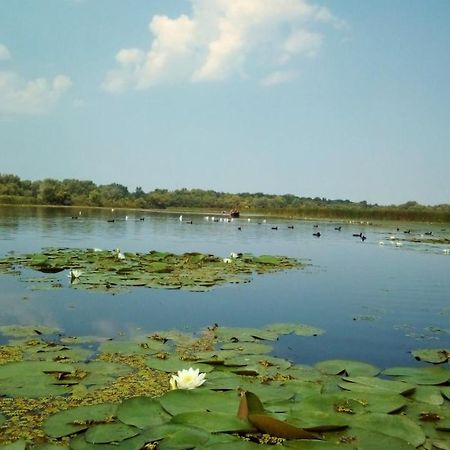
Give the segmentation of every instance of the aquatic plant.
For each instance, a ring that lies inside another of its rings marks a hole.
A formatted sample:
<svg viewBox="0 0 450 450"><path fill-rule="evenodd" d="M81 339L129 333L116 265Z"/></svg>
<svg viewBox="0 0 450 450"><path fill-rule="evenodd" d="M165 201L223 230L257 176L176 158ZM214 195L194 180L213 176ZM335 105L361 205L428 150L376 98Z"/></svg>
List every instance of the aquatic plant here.
<svg viewBox="0 0 450 450"><path fill-rule="evenodd" d="M48 248L39 253L19 255L15 254L0 259L0 270L7 274L20 274L24 268L47 274L56 274L67 271L73 288L92 289L112 292L133 287L145 287L171 289L184 289L194 291L205 291L226 283L245 283L250 281L252 275L304 267L305 264L295 259L282 256L241 254L235 258L222 258L212 255L200 253L186 253L178 255L167 252L153 251L146 253L122 252L118 249L112 251L93 249ZM50 288L61 287L61 280L55 276L46 280ZM42 280L31 277L24 280L35 283Z"/></svg>

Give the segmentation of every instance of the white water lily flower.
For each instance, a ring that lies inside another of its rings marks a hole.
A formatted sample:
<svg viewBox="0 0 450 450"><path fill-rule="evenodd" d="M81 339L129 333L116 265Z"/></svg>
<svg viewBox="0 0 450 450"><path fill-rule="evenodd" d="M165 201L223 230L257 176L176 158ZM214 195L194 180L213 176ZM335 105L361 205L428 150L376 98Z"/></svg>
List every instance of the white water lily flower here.
<svg viewBox="0 0 450 450"><path fill-rule="evenodd" d="M81 276L83 272L81 270L73 269L75 270L70 270L68 277L72 280L70 281L77 279Z"/></svg>
<svg viewBox="0 0 450 450"><path fill-rule="evenodd" d="M182 370L177 372L177 375L173 375L170 380L170 385L171 389L181 389L190 390L198 387L202 385L205 381L206 373L199 373L199 369L195 369L191 368Z"/></svg>

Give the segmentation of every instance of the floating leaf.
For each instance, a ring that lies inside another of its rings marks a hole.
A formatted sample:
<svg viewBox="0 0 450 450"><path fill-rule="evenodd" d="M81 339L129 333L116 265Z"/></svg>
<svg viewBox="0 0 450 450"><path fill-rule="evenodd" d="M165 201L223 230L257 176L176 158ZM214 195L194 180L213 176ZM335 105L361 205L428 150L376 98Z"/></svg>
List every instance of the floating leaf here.
<svg viewBox="0 0 450 450"><path fill-rule="evenodd" d="M264 328L268 331L281 335L289 334L293 333L299 336L316 336L324 334L324 330L314 327L302 324L277 323L275 324L268 325Z"/></svg>
<svg viewBox="0 0 450 450"><path fill-rule="evenodd" d="M67 394L69 390L67 386L57 385L57 379L54 375L73 372L74 368L66 364L61 364L53 362L39 361L18 361L0 365L0 395L5 395L13 397L27 397L31 398L44 397Z"/></svg>
<svg viewBox="0 0 450 450"><path fill-rule="evenodd" d="M238 343L227 343L220 346L221 350L235 350L236 353L245 354L258 354L269 353L273 350L272 346L264 344L252 342L240 342Z"/></svg>
<svg viewBox="0 0 450 450"><path fill-rule="evenodd" d="M188 369L192 367L193 369L197 369L201 372L207 373L213 370L213 367L207 364L193 362L193 361L180 360L177 356L170 356L166 358L151 357L146 360L147 366L153 369L163 371L163 372L174 373L184 369Z"/></svg>
<svg viewBox="0 0 450 450"><path fill-rule="evenodd" d="M248 423L249 422L239 419L235 414L228 414L219 412L199 411L189 412L178 414L173 417L171 421L172 424L176 424L199 428L203 429L212 433L225 432L249 432L255 429Z"/></svg>
<svg viewBox="0 0 450 450"><path fill-rule="evenodd" d="M95 423L101 423L111 419L115 414L117 409L117 405L105 403L104 404L84 406L77 407L59 412L49 417L45 420L43 428L46 434L51 437L56 438L67 436L85 429Z"/></svg>
<svg viewBox="0 0 450 450"><path fill-rule="evenodd" d="M45 335L53 334L57 333L61 331L60 329L55 327L41 326L33 326L11 325L0 326L0 333L4 335L16 337L27 337Z"/></svg>
<svg viewBox="0 0 450 450"><path fill-rule="evenodd" d="M362 428L366 430L378 432L392 437L400 439L416 447L422 444L425 440L425 435L422 429L408 418L403 416L390 415L386 414L366 414L355 417L355 427Z"/></svg>
<svg viewBox="0 0 450 450"><path fill-rule="evenodd" d="M436 385L443 384L450 379L450 371L441 367L397 367L384 370L383 375L395 376L398 379L411 383L422 385Z"/></svg>
<svg viewBox="0 0 450 450"><path fill-rule="evenodd" d="M323 361L315 365L317 369L324 373L332 375L336 375L341 374L345 376L375 376L379 373L379 369L372 365L365 363L357 361L341 360L326 360L328 361Z"/></svg>
<svg viewBox="0 0 450 450"><path fill-rule="evenodd" d="M379 379L372 377L347 377L337 384L344 389L357 392L387 393L398 394L407 394L413 392L415 388L414 385L403 382Z"/></svg>
<svg viewBox="0 0 450 450"><path fill-rule="evenodd" d="M25 450L26 446L26 441L22 439L21 439L9 444L0 445L0 449L3 450Z"/></svg>
<svg viewBox="0 0 450 450"><path fill-rule="evenodd" d="M270 331L254 328L245 328L223 327L218 326L214 331L220 342L230 342L234 343L241 342L253 342L259 340L275 340L278 338L278 334Z"/></svg>
<svg viewBox="0 0 450 450"><path fill-rule="evenodd" d="M117 410L117 416L120 421L126 424L135 426L142 429L162 424L169 421L170 417L162 408L160 402L155 399L148 397L135 397L123 401L119 406Z"/></svg>
<svg viewBox="0 0 450 450"><path fill-rule="evenodd" d="M231 414L235 414L238 404L239 398L236 392L218 392L206 389L199 389L195 390L175 390L169 392L159 399L161 405L169 414L174 415L195 411L210 411Z"/></svg>
<svg viewBox="0 0 450 450"><path fill-rule="evenodd" d="M436 364L443 363L449 361L450 355L450 349L444 349L418 349L411 351L411 354L418 360L432 363Z"/></svg>
<svg viewBox="0 0 450 450"><path fill-rule="evenodd" d="M90 443L94 444L98 444L118 442L125 440L140 434L139 429L122 423L109 423L96 425L90 427L85 434L85 440Z"/></svg>
<svg viewBox="0 0 450 450"><path fill-rule="evenodd" d="M433 386L417 386L412 396L412 397L416 401L433 405L441 405L444 403L444 399L442 396L441 391L439 387Z"/></svg>

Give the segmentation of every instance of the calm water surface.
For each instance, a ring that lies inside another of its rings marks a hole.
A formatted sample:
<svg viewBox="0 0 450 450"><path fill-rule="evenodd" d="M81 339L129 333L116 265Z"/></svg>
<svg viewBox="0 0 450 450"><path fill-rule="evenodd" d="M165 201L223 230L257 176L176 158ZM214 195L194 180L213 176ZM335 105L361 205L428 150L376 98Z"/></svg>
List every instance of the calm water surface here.
<svg viewBox="0 0 450 450"><path fill-rule="evenodd" d="M83 210L77 221L70 218L78 215L78 209L0 207L0 254L40 251L44 247L65 247L115 249L134 251L164 250L176 253L198 251L226 257L231 251L284 255L307 260L312 264L305 269L255 276L249 284L224 286L205 293L139 288L115 295L95 293L72 289L65 274L60 275L65 288L46 291L34 290L32 285L10 275L0 275L0 324L45 325L59 326L67 335L91 335L116 336L120 333L140 333L172 328L195 331L214 323L230 326L256 327L275 322L299 322L323 328L326 332L323 336L304 338L292 335L283 337L276 345L275 354L297 362L309 364L329 358L352 358L374 363L382 367L417 364L408 352L413 349L427 347L450 348L450 255L444 251L450 246L403 242L398 248L389 237L418 237L426 231L432 231L435 237L450 237L450 226L421 224L389 224L377 225L268 219L253 217L249 223L245 217L230 223L208 221L201 215L184 215L184 220L192 220L194 224L180 223L178 214L157 214L101 210ZM365 243L351 235L360 231L368 237ZM106 221L114 216L116 220L113 224ZM320 239L311 233L321 231ZM409 228L412 234L403 234ZM334 230L340 224L341 231Z"/></svg>

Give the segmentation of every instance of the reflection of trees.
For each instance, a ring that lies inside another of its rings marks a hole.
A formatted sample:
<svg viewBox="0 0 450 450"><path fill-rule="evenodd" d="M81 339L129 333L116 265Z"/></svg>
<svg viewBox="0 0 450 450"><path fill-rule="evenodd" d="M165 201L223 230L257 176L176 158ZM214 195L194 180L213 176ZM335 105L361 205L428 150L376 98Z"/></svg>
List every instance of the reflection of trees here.
<svg viewBox="0 0 450 450"><path fill-rule="evenodd" d="M58 180L46 179L39 181L22 180L16 175L0 175L0 204L34 204L74 206L93 206L124 207L148 209L183 208L207 208L216 211L228 211L235 208L244 211L252 211L264 214L280 214L301 217L318 217L364 219L392 219L450 221L450 205L424 206L412 201L399 205L382 206L369 204L365 201L354 203L347 200L333 200L317 197L313 198L296 196L291 194L279 195L272 195L261 193L241 193L235 194L197 189L179 189L171 191L164 189L156 189L147 193L139 186L131 193L126 186L116 183L97 185L91 181L71 179Z"/></svg>

